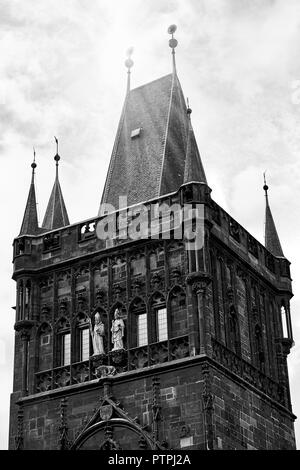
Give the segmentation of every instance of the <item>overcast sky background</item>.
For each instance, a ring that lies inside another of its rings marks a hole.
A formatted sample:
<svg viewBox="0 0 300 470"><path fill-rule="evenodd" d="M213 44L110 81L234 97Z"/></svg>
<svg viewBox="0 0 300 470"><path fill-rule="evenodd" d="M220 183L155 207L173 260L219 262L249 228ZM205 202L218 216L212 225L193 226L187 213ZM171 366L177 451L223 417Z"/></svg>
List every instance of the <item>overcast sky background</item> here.
<svg viewBox="0 0 300 470"><path fill-rule="evenodd" d="M0 301L1 317L0 340L0 448L7 448L9 397L12 387L14 320L15 284L12 280L12 240L19 233L31 178L32 147L37 148L37 192L40 223L44 214L54 180L55 166L53 158L55 151L54 135L60 139L60 180L71 223L97 215L105 178L126 89L125 51L130 46L134 46L132 87L138 86L171 72L171 57L166 30L172 22L178 25L176 36L179 43L176 52L178 74L184 93L189 99L192 110L192 122L213 198L259 240L263 242L264 218L263 171L267 170L270 202L285 255L291 262L294 291L291 309L296 344L288 358L294 414L300 415L300 261L299 239L300 163L300 0L0 0L0 192L2 231L0 249ZM300 437L300 424L296 423L296 429Z"/></svg>

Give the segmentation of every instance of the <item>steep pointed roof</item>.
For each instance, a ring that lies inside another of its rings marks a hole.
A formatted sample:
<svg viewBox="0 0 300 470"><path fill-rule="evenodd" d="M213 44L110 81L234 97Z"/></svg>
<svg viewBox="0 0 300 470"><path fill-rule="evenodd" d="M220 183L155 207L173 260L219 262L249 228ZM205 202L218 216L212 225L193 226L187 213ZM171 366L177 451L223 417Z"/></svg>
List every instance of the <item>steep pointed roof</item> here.
<svg viewBox="0 0 300 470"><path fill-rule="evenodd" d="M190 161L189 167L194 171L193 180L206 182L205 176L193 131L190 125L185 101L177 74L173 70L173 73L132 90L128 90L120 120L101 202L111 204L117 209L120 196L127 196L127 202L128 206L149 200L171 192L177 191L184 182L186 156Z"/></svg>
<svg viewBox="0 0 300 470"><path fill-rule="evenodd" d="M70 224L62 192L58 176L58 162L60 158L58 154L54 158L56 161L56 175L54 184L49 201L47 207L42 226L43 229L51 230L59 228L66 226Z"/></svg>
<svg viewBox="0 0 300 470"><path fill-rule="evenodd" d="M268 187L265 183L263 188L265 192L266 203L265 220L265 247L275 256L280 257L284 257L283 251L281 245L272 214L269 203L268 194Z"/></svg>
<svg viewBox="0 0 300 470"><path fill-rule="evenodd" d="M31 166L32 168L32 174L31 183L28 196L25 210L19 236L24 235L35 235L39 232L38 223L37 209L36 200L35 185L34 180L34 176L36 165L34 161Z"/></svg>
<svg viewBox="0 0 300 470"><path fill-rule="evenodd" d="M184 183L195 181L203 182L203 183L207 184L205 172L203 167L195 137L192 126L190 117L191 113L191 110L188 106L187 112L189 119L188 141L187 142L185 164L184 179Z"/></svg>

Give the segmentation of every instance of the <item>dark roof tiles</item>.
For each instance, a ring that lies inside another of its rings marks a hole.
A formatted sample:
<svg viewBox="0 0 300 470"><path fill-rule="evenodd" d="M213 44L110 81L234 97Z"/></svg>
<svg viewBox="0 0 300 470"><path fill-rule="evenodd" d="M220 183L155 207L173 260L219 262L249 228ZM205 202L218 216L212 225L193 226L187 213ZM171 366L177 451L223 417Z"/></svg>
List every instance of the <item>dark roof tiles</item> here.
<svg viewBox="0 0 300 470"><path fill-rule="evenodd" d="M265 247L275 256L280 257L284 257L283 251L281 245L274 221L269 204L268 199L268 195L266 198L266 203L265 226Z"/></svg>
<svg viewBox="0 0 300 470"><path fill-rule="evenodd" d="M33 235L37 234L39 230L38 225L38 218L37 213L36 198L34 180L34 175L32 175L32 179L29 192L25 210L21 228L19 236L24 235Z"/></svg>
<svg viewBox="0 0 300 470"><path fill-rule="evenodd" d="M159 79L132 90L127 94L115 141L101 203L109 203L118 209L119 196L127 196L127 202L128 206L149 200L171 192L177 191L184 181L185 165L188 141L192 142L189 158L199 160L198 163L193 164L194 173L193 180L206 182L205 176L193 131L189 127L189 122L186 105L177 74L170 74ZM131 134L136 128L141 128L140 134L132 139Z"/></svg>
<svg viewBox="0 0 300 470"><path fill-rule="evenodd" d="M59 228L66 226L70 224L60 185L58 175L56 175L56 178L47 207L42 226L43 229L51 230Z"/></svg>

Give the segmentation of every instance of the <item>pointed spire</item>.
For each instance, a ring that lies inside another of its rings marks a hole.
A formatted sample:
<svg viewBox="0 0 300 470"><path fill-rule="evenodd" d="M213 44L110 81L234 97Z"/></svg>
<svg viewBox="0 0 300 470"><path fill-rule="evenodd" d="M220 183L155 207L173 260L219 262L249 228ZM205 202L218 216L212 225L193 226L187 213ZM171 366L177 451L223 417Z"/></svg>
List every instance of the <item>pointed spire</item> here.
<svg viewBox="0 0 300 470"><path fill-rule="evenodd" d="M19 236L24 235L33 235L37 234L39 229L38 226L38 220L36 203L35 184L34 180L35 174L35 169L37 166L35 162L35 157L36 155L34 148L34 157L33 162L31 165L32 170L32 174L31 183L24 215L20 232Z"/></svg>
<svg viewBox="0 0 300 470"><path fill-rule="evenodd" d="M54 184L48 204L42 226L43 229L51 230L66 226L70 224L60 185L58 175L58 169L60 157L58 153L58 140L55 136L56 146L56 154L54 158L56 165L56 175Z"/></svg>
<svg viewBox="0 0 300 470"><path fill-rule="evenodd" d="M186 181L194 181L207 183L195 137L189 118L191 110L187 111L185 100L176 70L175 57L175 49L178 43L173 37L176 27L172 25L168 31L172 36L169 43L173 53L173 72L156 80L133 89L128 88L115 139L100 206L99 215L103 214L103 204L110 204L116 208L119 207L119 195L127 196L128 206L159 197L177 191L184 182L184 177L186 169Z"/></svg>
<svg viewBox="0 0 300 470"><path fill-rule="evenodd" d="M268 190L269 188L266 183L266 178L264 172L264 184L263 188L265 192L266 203L265 222L265 247L275 256L280 257L284 257L283 251L280 242L279 238L274 221L269 204L268 195Z"/></svg>
<svg viewBox="0 0 300 470"><path fill-rule="evenodd" d="M169 46L172 50L172 58L173 70L173 74L176 74L176 70L175 51L176 46L177 48L178 42L174 37L174 33L176 32L177 28L177 26L173 24L174 25L170 25L168 29L168 34L170 34L172 36L170 40L169 41Z"/></svg>
<svg viewBox="0 0 300 470"><path fill-rule="evenodd" d="M125 62L125 66L127 67L127 94L129 93L131 85L131 68L133 67L134 63L131 57L133 53L133 47L130 47L127 51L126 56L127 54L127 58Z"/></svg>
<svg viewBox="0 0 300 470"><path fill-rule="evenodd" d="M207 184L206 176L204 170L195 138L191 122L191 116L192 110L189 105L189 101L187 97L187 104L188 126L188 132L186 149L186 153L184 174L184 178L183 183L188 183L193 181L202 182Z"/></svg>

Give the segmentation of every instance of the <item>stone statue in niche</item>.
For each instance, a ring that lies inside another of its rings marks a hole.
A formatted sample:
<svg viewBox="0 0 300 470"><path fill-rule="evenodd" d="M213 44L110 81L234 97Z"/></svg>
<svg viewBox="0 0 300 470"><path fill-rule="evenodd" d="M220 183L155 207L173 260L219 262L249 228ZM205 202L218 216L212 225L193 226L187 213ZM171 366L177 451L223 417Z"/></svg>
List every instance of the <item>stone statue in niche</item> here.
<svg viewBox="0 0 300 470"><path fill-rule="evenodd" d="M119 309L116 309L114 313L114 319L112 322L111 333L112 331L112 339L113 347L112 351L114 351L124 349L123 340L125 328L124 320L120 317L120 313Z"/></svg>
<svg viewBox="0 0 300 470"><path fill-rule="evenodd" d="M93 349L93 356L106 354L105 353L104 348L104 342L105 328L104 324L101 319L100 313L98 311L95 315L95 324L93 329L91 321L90 319L90 332L92 337Z"/></svg>

